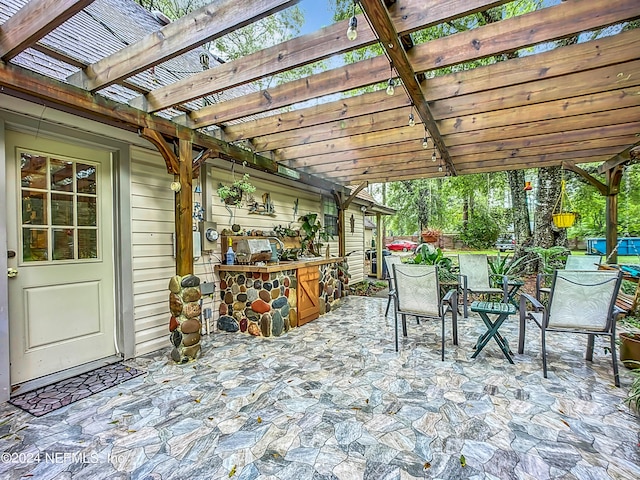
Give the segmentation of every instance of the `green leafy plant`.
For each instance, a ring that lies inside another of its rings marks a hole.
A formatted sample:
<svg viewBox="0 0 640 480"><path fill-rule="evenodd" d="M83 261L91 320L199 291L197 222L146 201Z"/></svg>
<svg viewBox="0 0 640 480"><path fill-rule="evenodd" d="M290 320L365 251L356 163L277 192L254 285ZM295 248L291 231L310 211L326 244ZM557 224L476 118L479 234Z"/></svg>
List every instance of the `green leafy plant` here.
<svg viewBox="0 0 640 480"><path fill-rule="evenodd" d="M309 213L299 218L301 225L301 231L304 235L301 240L301 249L303 253L315 256L320 256L321 249L326 241L333 239L333 237L321 224L316 213Z"/></svg>
<svg viewBox="0 0 640 480"><path fill-rule="evenodd" d="M519 273L521 264L525 259L527 257L521 257L515 260L511 259L509 255L503 256L502 257L499 253L495 259L489 258L488 262L491 273L495 275L513 275Z"/></svg>
<svg viewBox="0 0 640 480"><path fill-rule="evenodd" d="M294 237L298 236L299 232L295 230L285 226L281 225L276 225L273 229L276 234L280 237Z"/></svg>
<svg viewBox="0 0 640 480"><path fill-rule="evenodd" d="M237 206L241 204L244 193L250 194L256 191L256 187L249 182L250 175L246 173L240 179L235 181L230 185L219 184L217 192L220 199L224 201L225 204L230 205L235 205Z"/></svg>
<svg viewBox="0 0 640 480"><path fill-rule="evenodd" d="M438 275L440 280L456 280L456 275L451 272L453 264L451 258L445 256L440 248L434 246L428 243L423 243L416 248L416 253L413 257L406 260L406 263L412 264L433 265L438 266Z"/></svg>
<svg viewBox="0 0 640 480"><path fill-rule="evenodd" d="M640 369L638 370L634 370L631 372L634 379L632 383L626 400L630 407L634 409L636 413L640 414Z"/></svg>
<svg viewBox="0 0 640 480"><path fill-rule="evenodd" d="M562 269L570 252L568 249L562 246L554 246L549 248L535 247L530 247L525 250L537 254L542 263L542 273L548 274L552 274L555 269Z"/></svg>

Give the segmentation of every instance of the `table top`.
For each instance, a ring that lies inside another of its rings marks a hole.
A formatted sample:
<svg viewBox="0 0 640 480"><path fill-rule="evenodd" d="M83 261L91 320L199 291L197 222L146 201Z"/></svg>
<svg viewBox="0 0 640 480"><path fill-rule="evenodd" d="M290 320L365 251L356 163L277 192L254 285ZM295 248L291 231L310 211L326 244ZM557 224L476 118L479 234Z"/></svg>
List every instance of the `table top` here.
<svg viewBox="0 0 640 480"><path fill-rule="evenodd" d="M524 285L524 281L517 279L513 279L509 278L507 282L508 285L515 285L522 286ZM496 280L498 284L502 284L503 283L502 278L500 278Z"/></svg>
<svg viewBox="0 0 640 480"><path fill-rule="evenodd" d="M513 304L508 303L496 302L474 301L470 307L471 311L480 312L500 314L500 313L515 314L517 310Z"/></svg>

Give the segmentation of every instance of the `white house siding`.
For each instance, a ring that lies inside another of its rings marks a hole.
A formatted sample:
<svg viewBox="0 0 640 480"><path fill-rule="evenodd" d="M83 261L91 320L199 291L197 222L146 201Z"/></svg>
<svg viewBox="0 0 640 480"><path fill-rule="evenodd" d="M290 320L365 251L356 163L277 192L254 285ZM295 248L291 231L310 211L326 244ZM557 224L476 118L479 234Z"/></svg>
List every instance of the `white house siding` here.
<svg viewBox="0 0 640 480"><path fill-rule="evenodd" d="M158 153L132 146L131 155L131 193L132 253L135 336L135 356L142 355L168 346L168 324L169 320L168 299L168 283L171 276L175 274L175 260L173 256L174 208L174 194L169 187L172 178L167 172L164 160Z"/></svg>
<svg viewBox="0 0 640 480"><path fill-rule="evenodd" d="M132 146L131 160L132 230L132 249L135 337L135 356L168 347L168 281L175 272L175 260L173 256L174 210L174 194L169 187L172 177L167 174L164 161L157 152ZM276 183L273 176L236 165L235 178L241 177L245 171L250 174L250 180L256 187L253 197L261 203L263 193L269 193L275 208L275 216L255 214L250 214L247 206L229 207L233 213L233 220L217 194L218 183L229 184L232 180L230 163L208 166L206 184L203 191L207 192L211 200L203 202L202 194L194 194L194 200L207 208L204 219L216 222L218 232L231 228L232 223L239 224L243 230L272 230L277 224L298 230L299 226L298 217L310 213L320 213L322 192L307 186L301 187L290 181L280 180ZM355 204L346 214L346 252L357 251L349 257L351 283L364 279L363 265L364 235L363 215ZM221 262L222 244L218 241L215 248L194 259L194 274L200 277L202 282L214 282L216 287L214 296L203 298L203 309L212 308L211 331L214 331L219 309L219 278L214 273L214 267ZM330 255L338 256L338 238L330 242ZM355 221L353 234L350 230L350 217L353 213ZM293 211L296 198L298 202L297 212Z"/></svg>
<svg viewBox="0 0 640 480"><path fill-rule="evenodd" d="M349 272L351 276L350 281L350 285L364 280L364 216L358 206L352 204L345 214L345 253L353 252L347 258L349 266ZM354 218L354 232L351 234L351 224L350 219L352 214Z"/></svg>

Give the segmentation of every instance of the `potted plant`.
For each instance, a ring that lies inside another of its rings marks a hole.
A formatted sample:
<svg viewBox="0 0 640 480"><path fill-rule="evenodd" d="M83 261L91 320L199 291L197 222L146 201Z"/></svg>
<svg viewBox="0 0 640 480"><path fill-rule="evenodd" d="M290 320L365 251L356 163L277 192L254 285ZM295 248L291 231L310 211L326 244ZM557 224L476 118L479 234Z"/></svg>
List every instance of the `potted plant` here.
<svg viewBox="0 0 640 480"><path fill-rule="evenodd" d="M625 317L621 324L630 331L619 332L620 348L620 359L625 366L626 367L632 369L640 369L640 332L640 319L633 317Z"/></svg>
<svg viewBox="0 0 640 480"><path fill-rule="evenodd" d="M438 266L438 272L439 280L449 284L457 281L457 276L452 271L452 259L448 257L445 257L441 249L432 245L427 243L423 243L416 248L416 253L414 257L407 259L406 263L411 264L434 265Z"/></svg>
<svg viewBox="0 0 640 480"><path fill-rule="evenodd" d="M437 241L442 233L441 230L434 228L426 228L428 229L422 231L421 233L421 237L424 243L433 243Z"/></svg>
<svg viewBox="0 0 640 480"><path fill-rule="evenodd" d="M299 218L301 225L301 233L305 233L301 240L301 251L305 254L316 257L320 256L320 253L323 246L322 241L327 241L334 238L331 234L327 232L325 228L321 224L316 213L309 213Z"/></svg>
<svg viewBox="0 0 640 480"><path fill-rule="evenodd" d="M245 173L241 179L235 181L230 185L219 184L219 187L217 191L219 197L227 205L232 205L239 206L242 202L244 192L248 194L255 192L256 188L249 180L249 174Z"/></svg>

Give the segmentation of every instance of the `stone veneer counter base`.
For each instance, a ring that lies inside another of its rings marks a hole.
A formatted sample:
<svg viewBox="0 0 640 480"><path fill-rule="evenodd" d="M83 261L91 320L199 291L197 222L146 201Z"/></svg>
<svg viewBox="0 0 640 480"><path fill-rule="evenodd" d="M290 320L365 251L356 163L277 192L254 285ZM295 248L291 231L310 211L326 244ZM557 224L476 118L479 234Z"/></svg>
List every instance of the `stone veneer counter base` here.
<svg viewBox="0 0 640 480"><path fill-rule="evenodd" d="M219 265L215 267L220 277L220 298L219 317L217 323L218 329L225 332L237 332L259 337L280 336L292 329L298 327L298 291L301 287L298 282L297 269L317 266L319 270L317 284L310 286L317 293L318 311L321 315L336 308L346 289L342 285L348 281L337 265L343 262L343 257L327 258L322 258L262 266L250 265Z"/></svg>

